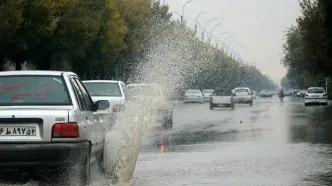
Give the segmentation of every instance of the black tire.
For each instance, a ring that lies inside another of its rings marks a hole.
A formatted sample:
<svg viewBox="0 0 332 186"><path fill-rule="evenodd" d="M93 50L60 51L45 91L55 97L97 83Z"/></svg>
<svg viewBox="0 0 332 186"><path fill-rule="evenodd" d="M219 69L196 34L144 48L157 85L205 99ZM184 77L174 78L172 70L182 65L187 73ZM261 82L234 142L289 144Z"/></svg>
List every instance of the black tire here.
<svg viewBox="0 0 332 186"><path fill-rule="evenodd" d="M91 149L90 147L86 160L86 165L84 165L83 171L82 175L83 173L82 183L83 181L84 185L89 185L91 180L91 166L90 161L91 153Z"/></svg>
<svg viewBox="0 0 332 186"><path fill-rule="evenodd" d="M173 127L173 114L169 114L171 115L167 118L163 120L163 125L165 129L169 129Z"/></svg>
<svg viewBox="0 0 332 186"><path fill-rule="evenodd" d="M233 103L231 103L231 110L234 110L235 108L235 104Z"/></svg>
<svg viewBox="0 0 332 186"><path fill-rule="evenodd" d="M328 104L328 102L322 104L325 106L329 105Z"/></svg>
<svg viewBox="0 0 332 186"><path fill-rule="evenodd" d="M305 103L305 106L308 106L308 103Z"/></svg>
<svg viewBox="0 0 332 186"><path fill-rule="evenodd" d="M67 165L65 169L60 171L59 177L55 181L61 185L65 185L69 183L68 180L72 180L69 182L75 182L75 185L82 186L89 185L90 183L91 169L90 164L91 150L91 146L90 144L89 148L84 151L82 151L79 153L73 153L69 159L68 157L68 161L72 160L71 161L66 163ZM69 177L66 176L71 176Z"/></svg>
<svg viewBox="0 0 332 186"><path fill-rule="evenodd" d="M210 110L213 110L214 108L212 103L210 101Z"/></svg>

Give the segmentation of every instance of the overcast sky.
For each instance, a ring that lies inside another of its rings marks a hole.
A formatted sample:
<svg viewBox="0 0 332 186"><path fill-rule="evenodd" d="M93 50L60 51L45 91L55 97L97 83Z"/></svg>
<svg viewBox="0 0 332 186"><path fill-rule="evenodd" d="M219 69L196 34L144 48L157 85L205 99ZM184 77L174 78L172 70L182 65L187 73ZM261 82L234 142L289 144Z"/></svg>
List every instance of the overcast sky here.
<svg viewBox="0 0 332 186"><path fill-rule="evenodd" d="M230 32L230 34L226 34L222 36L222 40L232 35L237 40L230 46L235 46L237 42L246 47L246 53L249 55L243 55L247 60L253 63L264 73L270 76L275 80L279 80L284 76L286 71L280 63L282 56L282 47L284 40L284 31L292 25L296 25L296 19L300 14L300 8L298 0L195 0L185 6L184 16L195 20L198 14L202 12L207 12L200 16L199 23L203 25L212 18L216 17L220 17L220 21L216 20L207 24L207 31L210 31L212 27L221 22L223 22L222 26L216 28L213 34L216 37L225 32ZM189 0L162 0L160 1L169 4L170 10L181 14L183 5ZM188 26L196 24L192 21L187 21ZM174 14L173 19L180 19L179 15ZM230 43L233 39L229 39L226 43Z"/></svg>

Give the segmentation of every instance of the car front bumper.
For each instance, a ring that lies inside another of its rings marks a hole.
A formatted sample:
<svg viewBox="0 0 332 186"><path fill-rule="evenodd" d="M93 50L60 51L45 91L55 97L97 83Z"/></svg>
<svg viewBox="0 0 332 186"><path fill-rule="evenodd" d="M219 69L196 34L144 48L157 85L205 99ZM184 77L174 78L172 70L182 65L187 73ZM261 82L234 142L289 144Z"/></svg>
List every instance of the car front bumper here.
<svg viewBox="0 0 332 186"><path fill-rule="evenodd" d="M64 166L68 166L68 164L76 162L82 162L85 160L90 149L90 144L86 141L87 142L67 143L28 143L14 143L0 144L0 150L1 154L0 159L0 171L11 171L9 170L21 171L30 170L32 167L37 169L41 168L61 168Z"/></svg>

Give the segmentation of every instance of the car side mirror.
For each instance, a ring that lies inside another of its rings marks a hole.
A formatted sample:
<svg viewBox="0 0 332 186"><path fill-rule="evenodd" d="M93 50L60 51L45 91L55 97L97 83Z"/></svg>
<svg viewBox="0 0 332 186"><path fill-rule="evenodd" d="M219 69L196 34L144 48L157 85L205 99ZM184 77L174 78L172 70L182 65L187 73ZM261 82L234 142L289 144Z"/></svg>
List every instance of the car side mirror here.
<svg viewBox="0 0 332 186"><path fill-rule="evenodd" d="M97 100L99 101L95 102L94 108L96 108L93 110L98 111L96 110L101 110L106 109L110 107L110 105L109 101L105 100Z"/></svg>

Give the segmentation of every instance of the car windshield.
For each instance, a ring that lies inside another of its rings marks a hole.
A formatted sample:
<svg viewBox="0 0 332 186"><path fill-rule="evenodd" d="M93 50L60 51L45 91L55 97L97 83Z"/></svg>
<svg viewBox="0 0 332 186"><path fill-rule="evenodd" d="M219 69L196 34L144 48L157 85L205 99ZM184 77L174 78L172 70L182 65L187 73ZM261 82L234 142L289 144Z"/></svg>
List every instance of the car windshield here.
<svg viewBox="0 0 332 186"><path fill-rule="evenodd" d="M202 93L213 93L215 91L213 90L203 90Z"/></svg>
<svg viewBox="0 0 332 186"><path fill-rule="evenodd" d="M102 82L84 82L84 84L88 91L91 96L105 96L116 97L120 97L122 96L121 91L119 87L118 83Z"/></svg>
<svg viewBox="0 0 332 186"><path fill-rule="evenodd" d="M71 102L67 88L63 79L61 76L50 76L42 75L44 76L28 75L23 76L0 76L0 106L25 105L71 105Z"/></svg>
<svg viewBox="0 0 332 186"><path fill-rule="evenodd" d="M159 88L155 86L141 85L137 85L139 86L129 86L128 89L130 95L132 96L136 96L153 97L162 97L161 92Z"/></svg>
<svg viewBox="0 0 332 186"><path fill-rule="evenodd" d="M230 96L231 95L231 91L221 90L215 90L214 93L215 96Z"/></svg>
<svg viewBox="0 0 332 186"><path fill-rule="evenodd" d="M187 89L186 94L201 94L200 90L188 90Z"/></svg>
<svg viewBox="0 0 332 186"><path fill-rule="evenodd" d="M322 88L312 88L308 89L307 93L325 93L324 89Z"/></svg>
<svg viewBox="0 0 332 186"><path fill-rule="evenodd" d="M235 92L238 93L242 92L247 93L250 91L247 89L236 89Z"/></svg>

